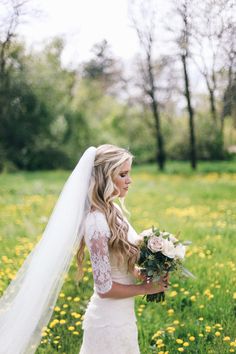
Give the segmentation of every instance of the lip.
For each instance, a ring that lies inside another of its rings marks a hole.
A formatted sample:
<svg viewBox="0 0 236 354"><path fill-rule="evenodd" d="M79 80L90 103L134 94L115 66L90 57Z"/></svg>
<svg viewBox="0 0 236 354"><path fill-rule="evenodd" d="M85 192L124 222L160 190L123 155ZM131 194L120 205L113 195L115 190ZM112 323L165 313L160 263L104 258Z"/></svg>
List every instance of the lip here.
<svg viewBox="0 0 236 354"><path fill-rule="evenodd" d="M127 187L128 188L123 188L128 191L129 188Z"/></svg>

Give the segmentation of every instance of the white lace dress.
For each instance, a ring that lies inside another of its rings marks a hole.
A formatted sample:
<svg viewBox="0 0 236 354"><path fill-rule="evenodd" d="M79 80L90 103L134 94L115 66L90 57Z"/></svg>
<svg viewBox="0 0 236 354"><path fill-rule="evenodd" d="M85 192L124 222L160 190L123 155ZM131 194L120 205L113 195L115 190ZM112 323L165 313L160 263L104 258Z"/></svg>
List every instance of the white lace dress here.
<svg viewBox="0 0 236 354"><path fill-rule="evenodd" d="M79 354L140 354L138 342L138 335L134 305L134 297L121 299L107 298L101 298L96 292L104 293L110 290L113 281L123 284L134 284L135 280L134 276L126 271L124 266L118 268L111 253L108 251L108 239L110 236L110 231L104 214L98 211L95 211L88 214L85 225L85 241L89 251L93 271L94 283L94 292L88 304L84 317L82 327L84 331L83 336L83 342ZM131 243L135 243L138 238L137 234L129 223L128 239Z"/></svg>

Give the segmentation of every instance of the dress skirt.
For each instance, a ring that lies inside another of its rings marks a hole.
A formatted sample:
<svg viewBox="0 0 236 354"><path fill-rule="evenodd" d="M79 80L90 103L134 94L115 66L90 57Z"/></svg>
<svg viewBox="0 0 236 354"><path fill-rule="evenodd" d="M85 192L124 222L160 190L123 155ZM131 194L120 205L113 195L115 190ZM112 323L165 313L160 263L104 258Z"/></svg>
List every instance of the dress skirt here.
<svg viewBox="0 0 236 354"><path fill-rule="evenodd" d="M116 326L97 327L99 328L92 327L84 330L83 341L79 354L140 354L138 342L138 332L136 324L132 323L133 324L126 324L122 326Z"/></svg>

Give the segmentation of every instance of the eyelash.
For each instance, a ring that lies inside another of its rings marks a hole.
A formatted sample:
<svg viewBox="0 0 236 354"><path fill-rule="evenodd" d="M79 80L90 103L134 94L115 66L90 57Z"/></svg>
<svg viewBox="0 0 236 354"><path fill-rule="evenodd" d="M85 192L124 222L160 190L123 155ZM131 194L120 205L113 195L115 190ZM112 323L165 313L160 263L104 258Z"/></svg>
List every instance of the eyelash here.
<svg viewBox="0 0 236 354"><path fill-rule="evenodd" d="M120 174L120 177L125 177L127 175L125 174Z"/></svg>

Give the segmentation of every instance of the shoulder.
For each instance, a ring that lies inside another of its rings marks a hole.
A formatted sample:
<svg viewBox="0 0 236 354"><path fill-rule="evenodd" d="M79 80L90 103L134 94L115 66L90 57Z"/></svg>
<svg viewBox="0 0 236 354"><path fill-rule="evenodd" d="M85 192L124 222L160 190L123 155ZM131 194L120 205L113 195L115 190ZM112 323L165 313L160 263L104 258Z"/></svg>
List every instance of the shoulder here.
<svg viewBox="0 0 236 354"><path fill-rule="evenodd" d="M105 214L97 210L96 211L90 212L87 215L85 223L85 230L87 235L91 237L94 233L100 233L105 234L108 236L110 236L110 229L106 219Z"/></svg>

